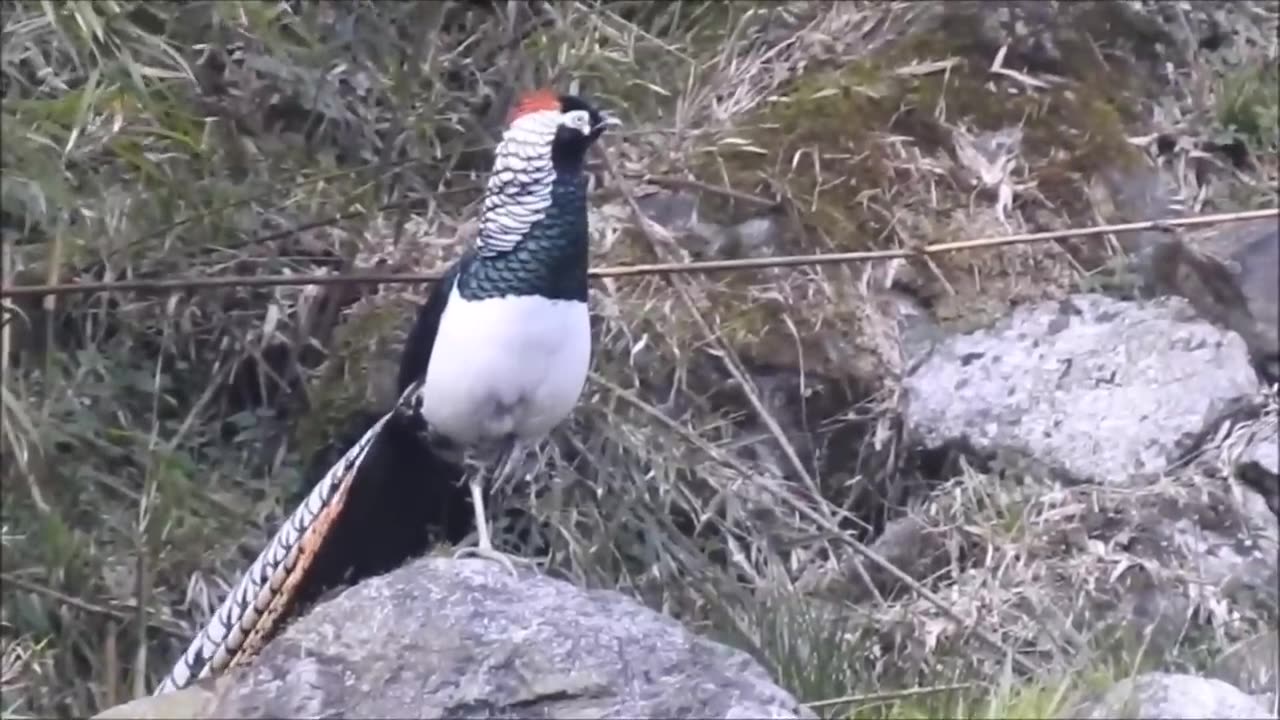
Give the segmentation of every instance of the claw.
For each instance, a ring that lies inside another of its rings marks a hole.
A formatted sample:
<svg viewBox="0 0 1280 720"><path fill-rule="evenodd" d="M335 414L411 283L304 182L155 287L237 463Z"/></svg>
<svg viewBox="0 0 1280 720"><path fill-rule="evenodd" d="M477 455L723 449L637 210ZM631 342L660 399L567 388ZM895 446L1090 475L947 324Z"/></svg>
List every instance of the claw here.
<svg viewBox="0 0 1280 720"><path fill-rule="evenodd" d="M481 484L483 475L479 472L471 472L469 484L475 515L476 528L478 537L476 546L469 546L458 549L454 554L455 559L471 556L492 560L504 566L514 578L520 576L515 567L516 562L531 565L531 561L498 551L493 547L489 526L487 521ZM505 471L510 454L504 460L498 474L500 478Z"/></svg>
<svg viewBox="0 0 1280 720"><path fill-rule="evenodd" d="M493 561L503 566L513 578L519 578L519 573L516 567L517 563L527 566L532 565L532 561L527 559L507 554L490 547L476 546L468 546L457 549L454 554L454 559L461 559L469 556Z"/></svg>

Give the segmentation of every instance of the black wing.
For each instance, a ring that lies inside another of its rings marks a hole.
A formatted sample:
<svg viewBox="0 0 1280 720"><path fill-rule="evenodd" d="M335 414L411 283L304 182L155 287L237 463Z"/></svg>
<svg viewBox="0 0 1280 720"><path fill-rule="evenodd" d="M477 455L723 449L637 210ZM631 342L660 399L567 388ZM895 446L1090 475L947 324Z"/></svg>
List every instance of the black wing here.
<svg viewBox="0 0 1280 720"><path fill-rule="evenodd" d="M392 412L361 462L341 512L327 534L306 577L300 585L295 602L302 608L330 589L387 572L441 542L457 544L471 531L473 524L470 497L462 482L462 468L433 450L425 440L425 420L405 413ZM461 268L472 259L469 251L450 267L435 285L419 310L402 353L397 383L397 396L427 371L444 308ZM380 418L367 413L358 418L357 432L347 435L351 444ZM312 476L318 478L327 468L315 467Z"/></svg>
<svg viewBox="0 0 1280 720"><path fill-rule="evenodd" d="M441 542L455 544L463 540L473 527L470 497L462 482L463 468L434 451L425 441L425 420L405 413L392 412L362 459L341 510L323 540L309 571L299 584L294 603L301 610L329 590L387 572ZM427 371L444 308L461 269L473 259L470 251L449 267L420 307L402 353L397 383L397 396ZM364 413L356 419L357 426L343 439L352 444L382 417ZM308 474L318 480L328 468L327 464L311 468Z"/></svg>
<svg viewBox="0 0 1280 720"><path fill-rule="evenodd" d="M157 693L184 687L199 677L217 673L253 655L289 621L330 590L390 571L440 542L457 544L473 529L470 497L462 482L462 468L433 451L424 440L425 422L419 417L392 410L386 414L358 413L341 439L316 453L304 474L303 493L297 507L157 689ZM462 264L470 260L466 255L446 272L420 309L401 358L399 391L426 373L443 310Z"/></svg>
<svg viewBox="0 0 1280 720"><path fill-rule="evenodd" d="M443 312L450 294L462 268L473 260L473 251L468 251L446 271L440 280L435 283L428 298L421 306L402 353L397 383L397 397L415 380L425 377L430 361Z"/></svg>

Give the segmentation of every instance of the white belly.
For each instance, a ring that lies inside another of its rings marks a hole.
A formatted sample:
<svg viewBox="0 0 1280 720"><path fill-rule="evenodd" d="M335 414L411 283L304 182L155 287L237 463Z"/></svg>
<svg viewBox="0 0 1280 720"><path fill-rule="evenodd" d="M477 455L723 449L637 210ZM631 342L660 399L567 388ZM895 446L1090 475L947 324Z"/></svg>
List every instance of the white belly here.
<svg viewBox="0 0 1280 720"><path fill-rule="evenodd" d="M466 301L454 287L442 316L422 391L424 419L438 431L460 443L484 442L513 435L522 440L539 440L570 413L583 389L590 359L591 341L587 303L531 296Z"/></svg>

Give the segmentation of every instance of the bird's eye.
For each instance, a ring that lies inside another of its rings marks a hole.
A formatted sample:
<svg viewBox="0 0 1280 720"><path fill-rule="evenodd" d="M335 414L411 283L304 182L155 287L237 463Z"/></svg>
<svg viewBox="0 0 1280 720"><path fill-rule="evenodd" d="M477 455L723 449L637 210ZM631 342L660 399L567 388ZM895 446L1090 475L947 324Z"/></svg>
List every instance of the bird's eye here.
<svg viewBox="0 0 1280 720"><path fill-rule="evenodd" d="M590 119L588 113L582 110L575 110L564 114L561 122L565 126L579 131L585 134L590 132Z"/></svg>

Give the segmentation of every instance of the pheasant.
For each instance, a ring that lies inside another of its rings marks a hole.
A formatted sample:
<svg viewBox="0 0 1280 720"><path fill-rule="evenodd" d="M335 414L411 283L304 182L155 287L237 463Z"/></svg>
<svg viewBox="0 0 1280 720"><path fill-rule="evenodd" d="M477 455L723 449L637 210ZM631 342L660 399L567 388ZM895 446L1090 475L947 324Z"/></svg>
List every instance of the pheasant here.
<svg viewBox="0 0 1280 720"><path fill-rule="evenodd" d="M268 544L154 692L170 692L244 662L258 653L288 618L329 589L390 570L426 550L436 539L456 539L467 521L457 516L468 500L457 481L463 467L490 460L491 474L472 468L465 472L478 540L476 547L460 549L509 563L492 545L483 499L486 480L497 484L516 472L518 460L571 412L584 386L592 348L587 304L588 224L584 162L587 151L616 120L579 97L541 89L520 96L510 113L487 185L476 244L451 265L420 308L401 357L398 400L323 475Z"/></svg>

